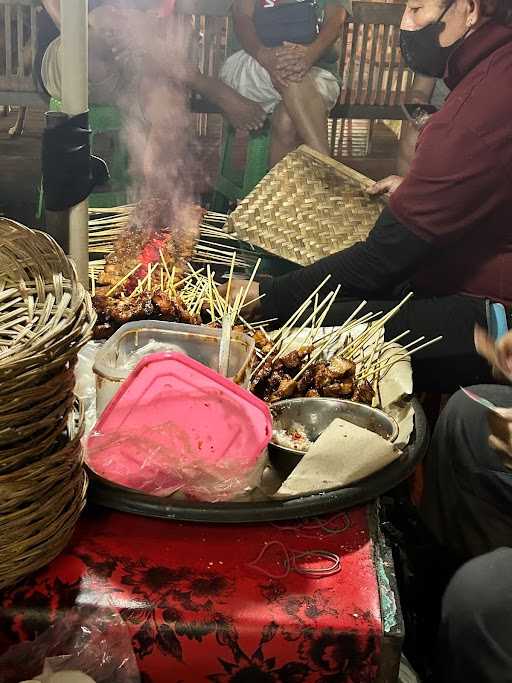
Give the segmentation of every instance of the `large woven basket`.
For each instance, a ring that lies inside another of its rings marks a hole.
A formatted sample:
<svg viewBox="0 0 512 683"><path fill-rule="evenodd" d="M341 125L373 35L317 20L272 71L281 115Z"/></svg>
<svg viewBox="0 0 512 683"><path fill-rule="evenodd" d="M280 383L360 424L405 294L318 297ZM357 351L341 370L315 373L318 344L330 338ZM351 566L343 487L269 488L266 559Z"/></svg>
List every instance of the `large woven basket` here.
<svg viewBox="0 0 512 683"><path fill-rule="evenodd" d="M271 170L228 218L226 230L247 241L281 257L303 265L307 265L365 239L382 210L384 203L369 196L366 191L373 181L350 168L305 146L300 147L288 155Z"/></svg>
<svg viewBox="0 0 512 683"><path fill-rule="evenodd" d="M88 341L94 320L94 314L89 295L78 281L73 264L51 237L41 232L31 230L9 219L0 218L0 382L31 368L44 366L57 359L62 364L75 356L82 345Z"/></svg>
<svg viewBox="0 0 512 683"><path fill-rule="evenodd" d="M95 317L89 295L78 282L74 266L51 237L0 217L0 588L12 585L29 573L45 565L58 555L67 543L84 504L87 481L83 466L80 440L83 428L83 411L74 398L74 370L79 349L91 338Z"/></svg>
<svg viewBox="0 0 512 683"><path fill-rule="evenodd" d="M79 516L84 506L87 487L87 477L82 466L81 438L83 431L83 413L78 406L70 416L67 427L54 442L53 451L35 459L13 473L0 476L0 589L13 585L27 575L51 562L67 545Z"/></svg>

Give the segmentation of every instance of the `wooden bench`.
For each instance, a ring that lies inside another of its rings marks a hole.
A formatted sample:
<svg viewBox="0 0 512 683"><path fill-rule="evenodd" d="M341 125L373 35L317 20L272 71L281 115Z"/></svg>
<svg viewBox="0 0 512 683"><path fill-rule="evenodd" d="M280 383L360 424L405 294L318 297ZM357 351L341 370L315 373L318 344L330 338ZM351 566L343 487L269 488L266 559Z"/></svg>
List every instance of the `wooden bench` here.
<svg viewBox="0 0 512 683"><path fill-rule="evenodd" d="M37 14L40 8L40 0L0 0L0 107L8 108L14 105L20 108L16 124L9 131L11 136L20 135L23 129L27 106L40 106L46 99L44 93L38 89L33 74L33 66L36 53L36 34Z"/></svg>
<svg viewBox="0 0 512 683"><path fill-rule="evenodd" d="M339 101L331 115L336 118L369 119L390 119L401 120L405 119L401 106L405 101L408 93L412 87L414 75L405 65L401 55L399 43L399 28L405 5L392 3L354 1L353 6L353 15L342 28L341 45L341 62L342 88Z"/></svg>
<svg viewBox="0 0 512 683"><path fill-rule="evenodd" d="M339 101L330 114L329 139L333 156L340 157L345 124L354 118L369 122L366 128L367 146L375 120L392 120L401 121L406 119L401 106L407 100L413 84L414 74L404 65L399 45L399 27L405 5L400 3L370 2L354 0L352 14L343 26L340 41L342 88ZM203 73L217 77L226 51L227 36L232 27L229 15L231 2L226 0L183 0L177 4L179 10L187 14L195 14L194 20L201 29L204 37L201 59L199 65ZM201 129L206 130L208 115L222 113L217 107L197 94L192 99L192 111L200 115Z"/></svg>
<svg viewBox="0 0 512 683"><path fill-rule="evenodd" d="M37 15L40 5L39 0L0 0L0 105L40 105L45 98L43 94L38 88L33 76L33 65L36 54L36 29Z"/></svg>

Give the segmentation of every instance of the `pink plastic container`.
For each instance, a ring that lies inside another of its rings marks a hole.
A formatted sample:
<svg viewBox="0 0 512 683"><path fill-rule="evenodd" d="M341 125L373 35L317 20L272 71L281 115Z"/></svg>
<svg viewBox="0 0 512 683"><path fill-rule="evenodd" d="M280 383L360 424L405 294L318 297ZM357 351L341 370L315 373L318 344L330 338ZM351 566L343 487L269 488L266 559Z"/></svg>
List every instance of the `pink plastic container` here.
<svg viewBox="0 0 512 683"><path fill-rule="evenodd" d="M266 461L265 450L272 434L271 416L267 406L253 395L195 360L178 353L160 353L145 357L129 376L99 419L87 442L87 461L90 468L98 475L116 484L156 496L167 496L179 490L188 497L209 501L227 500L237 497L258 484Z"/></svg>

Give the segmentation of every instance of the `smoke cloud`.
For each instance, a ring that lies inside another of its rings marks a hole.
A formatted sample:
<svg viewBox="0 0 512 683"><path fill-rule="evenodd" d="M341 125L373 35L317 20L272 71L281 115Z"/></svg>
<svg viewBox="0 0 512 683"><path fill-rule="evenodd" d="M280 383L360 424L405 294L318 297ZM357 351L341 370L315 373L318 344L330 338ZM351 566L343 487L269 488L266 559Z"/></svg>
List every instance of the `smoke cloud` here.
<svg viewBox="0 0 512 683"><path fill-rule="evenodd" d="M113 9L116 29L112 36L112 46L126 86L117 101L124 123L122 138L129 152L133 196L137 201L164 200L158 203L160 215L152 218L157 228L170 226L187 234L197 228L198 216L195 201L195 180L200 177L194 141L187 83L191 72L193 39L192 28L185 18L172 13L165 18L159 15L159 2L146 1L144 9L134 9L126 0ZM146 229L149 209L138 213L139 220L146 222Z"/></svg>

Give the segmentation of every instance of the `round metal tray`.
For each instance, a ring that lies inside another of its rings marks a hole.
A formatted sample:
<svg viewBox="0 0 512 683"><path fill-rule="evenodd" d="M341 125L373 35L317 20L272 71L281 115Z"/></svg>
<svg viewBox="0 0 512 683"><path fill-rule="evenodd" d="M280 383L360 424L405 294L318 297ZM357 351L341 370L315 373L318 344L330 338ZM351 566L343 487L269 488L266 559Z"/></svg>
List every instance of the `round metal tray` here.
<svg viewBox="0 0 512 683"><path fill-rule="evenodd" d="M211 503L184 501L174 501L136 493L121 489L94 475L91 476L90 501L99 505L121 511L152 517L191 522L210 523L257 523L311 517L341 510L365 503L385 493L407 478L424 457L429 443L429 431L427 421L422 408L417 399L412 399L415 413L415 427L409 444L400 459L392 463L373 475L350 486L285 501L267 501L255 503Z"/></svg>

